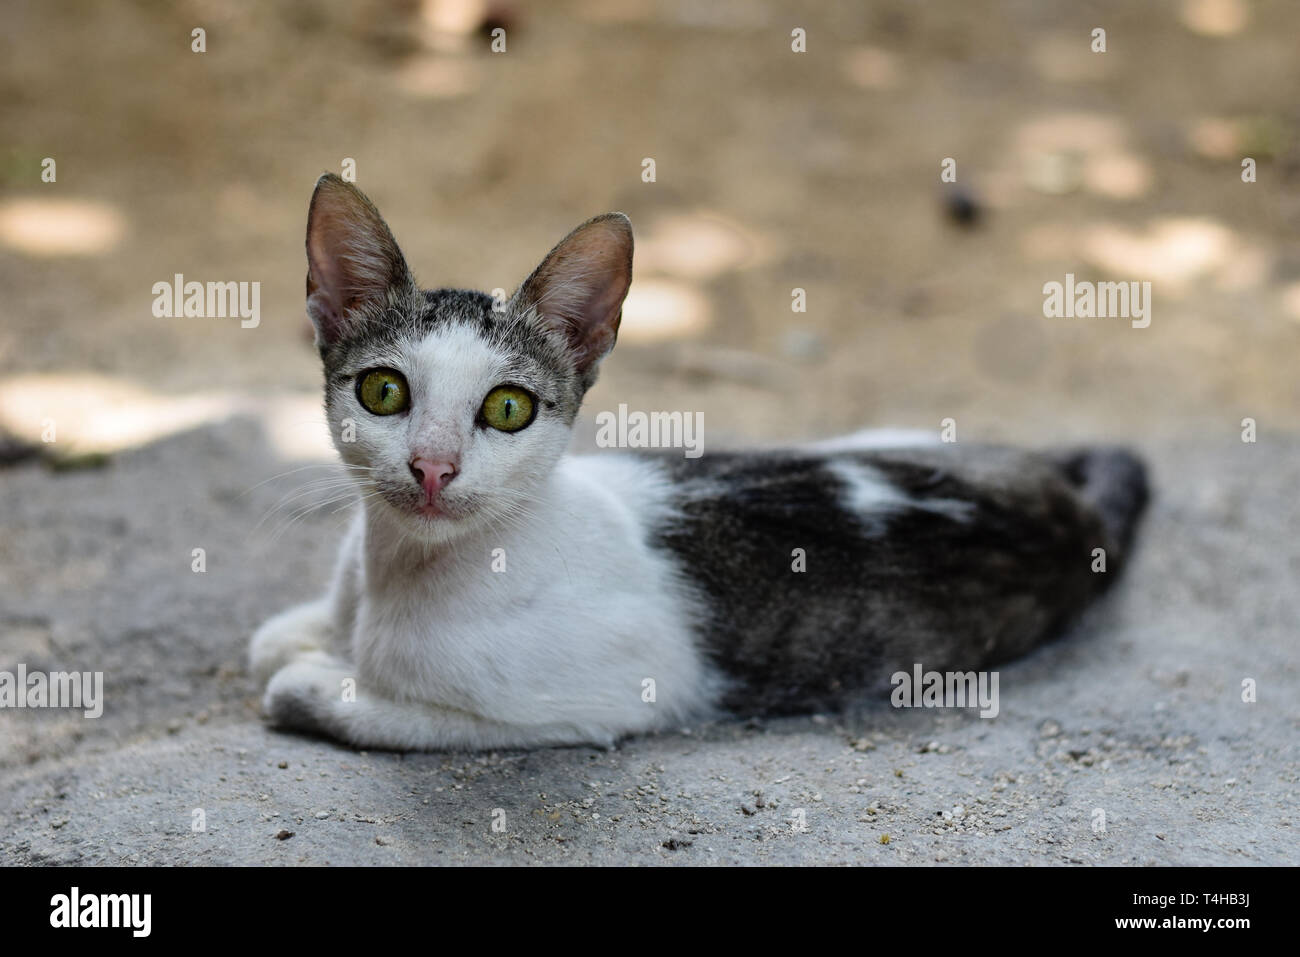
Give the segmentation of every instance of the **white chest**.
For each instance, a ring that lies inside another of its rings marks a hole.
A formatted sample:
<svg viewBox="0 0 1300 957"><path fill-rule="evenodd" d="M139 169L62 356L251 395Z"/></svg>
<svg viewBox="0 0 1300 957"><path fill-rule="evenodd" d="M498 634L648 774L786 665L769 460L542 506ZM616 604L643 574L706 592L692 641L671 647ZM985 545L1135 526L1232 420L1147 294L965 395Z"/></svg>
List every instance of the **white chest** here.
<svg viewBox="0 0 1300 957"><path fill-rule="evenodd" d="M679 584L669 558L646 545L645 522L658 505L657 475L643 463L604 456L563 462L545 498L534 505L531 522L489 535L477 535L427 562L403 561L386 552L382 562L367 545L365 587L359 603L351 647L360 678L397 698L459 709L510 724L577 723L635 730L674 726L707 710L716 682L699 655L692 630L698 613Z"/></svg>

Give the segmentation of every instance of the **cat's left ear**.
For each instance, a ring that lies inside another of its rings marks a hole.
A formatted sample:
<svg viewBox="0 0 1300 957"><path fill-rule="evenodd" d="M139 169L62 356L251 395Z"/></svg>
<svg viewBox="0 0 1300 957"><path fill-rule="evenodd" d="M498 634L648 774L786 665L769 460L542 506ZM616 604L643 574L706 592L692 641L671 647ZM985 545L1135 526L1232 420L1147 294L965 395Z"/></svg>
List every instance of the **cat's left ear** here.
<svg viewBox="0 0 1300 957"><path fill-rule="evenodd" d="M595 217L575 229L556 246L516 292L514 299L517 306L524 309L532 308L539 321L549 328L564 333L578 371L589 386L593 380L597 363L613 348L621 319L622 305L630 286L633 250L633 235L630 221L625 214L614 212Z"/></svg>

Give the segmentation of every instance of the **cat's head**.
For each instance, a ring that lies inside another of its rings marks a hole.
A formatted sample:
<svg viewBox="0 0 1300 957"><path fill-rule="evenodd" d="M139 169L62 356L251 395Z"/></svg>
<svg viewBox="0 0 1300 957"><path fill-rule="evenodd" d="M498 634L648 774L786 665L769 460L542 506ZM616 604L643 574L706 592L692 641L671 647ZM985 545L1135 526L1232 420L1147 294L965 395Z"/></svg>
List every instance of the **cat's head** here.
<svg viewBox="0 0 1300 957"><path fill-rule="evenodd" d="M630 280L633 243L630 221L620 212L589 219L561 241L503 305L481 292L419 289L383 217L359 190L330 173L318 180L307 221L307 307L324 365L327 418L335 444L368 501L425 541L448 541L471 529L506 523L524 511L567 447L574 418L604 356L613 348Z"/></svg>

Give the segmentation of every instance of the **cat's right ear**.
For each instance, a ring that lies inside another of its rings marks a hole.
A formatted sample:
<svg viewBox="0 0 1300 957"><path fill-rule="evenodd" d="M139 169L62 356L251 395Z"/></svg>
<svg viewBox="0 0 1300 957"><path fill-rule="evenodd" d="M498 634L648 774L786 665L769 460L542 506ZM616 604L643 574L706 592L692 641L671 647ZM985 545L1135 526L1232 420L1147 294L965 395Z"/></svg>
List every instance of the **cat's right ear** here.
<svg viewBox="0 0 1300 957"><path fill-rule="evenodd" d="M409 297L416 291L414 280L392 234L376 207L357 189L334 174L324 174L316 183L308 218L306 248L309 270L307 278L307 311L317 331L317 345L328 345L356 332L356 327L367 315L374 315L393 302Z"/></svg>

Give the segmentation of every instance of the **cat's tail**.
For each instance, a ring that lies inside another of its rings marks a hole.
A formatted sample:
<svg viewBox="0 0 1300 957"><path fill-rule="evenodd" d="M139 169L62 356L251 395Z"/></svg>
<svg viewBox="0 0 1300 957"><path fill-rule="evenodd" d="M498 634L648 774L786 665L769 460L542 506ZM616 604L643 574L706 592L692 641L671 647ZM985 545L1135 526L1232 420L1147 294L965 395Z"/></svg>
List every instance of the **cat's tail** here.
<svg viewBox="0 0 1300 957"><path fill-rule="evenodd" d="M1116 447L1093 447L1060 453L1055 459L1082 498L1096 511L1119 554L1107 557L1117 561L1125 560L1131 550L1140 521L1151 495L1147 469L1142 459L1127 449Z"/></svg>

